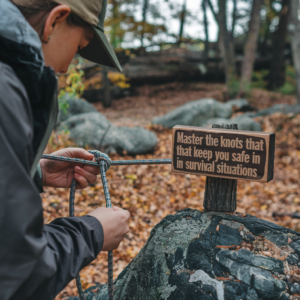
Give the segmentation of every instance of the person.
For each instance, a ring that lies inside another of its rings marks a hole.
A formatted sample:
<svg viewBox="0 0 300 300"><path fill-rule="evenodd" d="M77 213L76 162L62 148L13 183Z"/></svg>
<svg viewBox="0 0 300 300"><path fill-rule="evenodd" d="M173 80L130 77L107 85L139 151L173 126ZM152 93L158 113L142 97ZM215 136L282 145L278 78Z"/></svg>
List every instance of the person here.
<svg viewBox="0 0 300 300"><path fill-rule="evenodd" d="M100 168L40 159L55 123L57 112L57 84L56 73L66 73L69 65L77 52L83 57L97 63L121 69L118 61L104 33L104 20L107 0L0 0L0 173L0 300L53 299L78 273L83 268L96 258L100 250L105 251L116 249L128 231L129 212L117 207L110 209L100 207L83 217L73 217L59 218L47 225L43 224L42 202L39 193L43 192L43 186L58 187L69 187L74 176L77 182L77 187L81 189L95 181ZM94 156L83 149L68 148L52 154L57 155L92 160Z"/></svg>

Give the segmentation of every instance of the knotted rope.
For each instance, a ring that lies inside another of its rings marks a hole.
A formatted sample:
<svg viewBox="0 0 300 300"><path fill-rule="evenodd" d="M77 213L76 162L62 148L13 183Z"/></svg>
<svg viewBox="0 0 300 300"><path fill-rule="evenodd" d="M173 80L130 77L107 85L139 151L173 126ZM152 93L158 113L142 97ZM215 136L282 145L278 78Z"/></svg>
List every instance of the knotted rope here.
<svg viewBox="0 0 300 300"><path fill-rule="evenodd" d="M96 161L89 161L85 160L66 157L49 155L43 155L42 158L46 159L63 161L75 163L79 163L88 165L99 166L100 168L100 173L102 181L106 204L106 208L112 208L111 200L109 190L108 184L106 176L106 172L111 165L130 165L153 164L171 164L172 160L170 159L164 159L142 160L127 160L113 161L105 154L99 151L93 150L88 151L94 155ZM113 252L108 250L108 290L109 300L113 300L114 295L113 286ZM77 183L75 179L73 179L71 185L69 204L69 216L74 218L74 212L75 192ZM81 283L80 276L79 273L76 277L76 284L78 291L80 300L85 300L84 294ZM97 293L100 293L99 289Z"/></svg>
<svg viewBox="0 0 300 300"><path fill-rule="evenodd" d="M111 159L105 154L99 151L88 151L93 154L94 154L96 161L99 163L100 167L100 173L104 192L106 204L107 209L108 208L112 208L111 200L110 195L108 184L106 176L106 172L109 168L111 165ZM109 300L113 300L114 293L113 288L113 251L108 251L108 290Z"/></svg>

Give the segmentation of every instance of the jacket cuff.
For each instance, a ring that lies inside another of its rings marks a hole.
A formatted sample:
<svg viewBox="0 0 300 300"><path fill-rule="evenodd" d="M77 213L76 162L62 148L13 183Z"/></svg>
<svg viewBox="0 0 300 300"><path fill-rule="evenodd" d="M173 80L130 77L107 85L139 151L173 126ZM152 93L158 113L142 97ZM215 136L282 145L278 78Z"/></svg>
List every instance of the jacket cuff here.
<svg viewBox="0 0 300 300"><path fill-rule="evenodd" d="M102 225L98 219L94 217L89 215L84 215L86 216L79 217L83 220L93 229L95 240L95 256L97 256L100 252L103 246L104 240L104 234Z"/></svg>
<svg viewBox="0 0 300 300"><path fill-rule="evenodd" d="M34 175L33 180L39 192L39 193L43 193L44 192L43 188L42 173L40 165L40 163L38 163L36 171Z"/></svg>

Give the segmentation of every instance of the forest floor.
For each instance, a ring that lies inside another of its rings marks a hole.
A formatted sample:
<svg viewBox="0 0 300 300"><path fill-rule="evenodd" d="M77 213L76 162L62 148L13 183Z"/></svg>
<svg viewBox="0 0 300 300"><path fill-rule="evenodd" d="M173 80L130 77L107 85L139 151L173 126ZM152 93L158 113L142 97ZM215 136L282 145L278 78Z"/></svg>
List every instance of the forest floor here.
<svg viewBox="0 0 300 300"><path fill-rule="evenodd" d="M137 254L148 239L151 229L167 215L188 207L194 209L203 210L203 201L205 185L205 177L193 175L179 175L170 173L170 165L146 165L142 166L123 166L113 167L108 170L107 175L113 205L119 206L130 211L131 217L129 224L130 230L118 249L114 251L114 278L116 278L125 267ZM300 191L299 186L300 164L300 116L277 114L271 116L256 118L266 132L276 132L275 171L273 181L266 184L252 181L238 181L237 200L237 212L251 214L255 216L281 225L300 232L300 219L293 219L289 216L273 217L273 213L292 213L300 211ZM117 126L142 126L156 133L159 141L153 154L135 156L134 159L171 158L171 130L166 130L158 126L151 126L151 120L154 116L164 114L172 109L189 101L204 98L212 98L223 101L224 86L220 84L186 83L174 83L158 86L145 86L137 88L138 95L117 100L113 100L112 107L105 109L100 102L94 106ZM56 218L68 216L68 207L69 189L63 189L45 188L45 192L42 196L45 222L49 222ZM75 215L82 216L99 206L106 206L100 176L96 183L81 191L76 191L75 202ZM80 272L83 288L85 289L97 283L107 283L107 253L103 252L88 266ZM262 109L278 103L295 104L295 96L284 96L278 93L256 89L252 91L248 99L253 106ZM72 144L63 137L59 136L50 140L46 153ZM57 297L56 300L66 299L68 295L73 295L77 293L74 279ZM132 157L114 154L110 156L114 160L121 159L132 159Z"/></svg>

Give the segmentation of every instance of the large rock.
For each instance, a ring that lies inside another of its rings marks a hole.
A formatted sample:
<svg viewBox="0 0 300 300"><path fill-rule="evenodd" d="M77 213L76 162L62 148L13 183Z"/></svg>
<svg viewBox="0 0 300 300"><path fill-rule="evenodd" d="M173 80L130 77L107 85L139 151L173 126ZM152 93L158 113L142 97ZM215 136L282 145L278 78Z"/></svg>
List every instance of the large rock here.
<svg viewBox="0 0 300 300"><path fill-rule="evenodd" d="M214 124L238 124L238 128L239 130L258 131L262 131L262 129L259 123L258 123L249 117L245 115L241 115L239 116L231 119L227 119L217 118L210 119L202 126L210 127Z"/></svg>
<svg viewBox="0 0 300 300"><path fill-rule="evenodd" d="M198 299L209 300L278 300L297 299L291 296L300 293L300 259L300 234L275 224L262 220L250 215L235 213L230 214L211 212L204 213L197 210L185 209L173 215L169 215L154 227L146 244L135 258L123 271L115 281L115 300L194 300ZM101 285L98 296L92 291L95 287L85 291L86 300L98 300L108 299L107 290L107 285Z"/></svg>
<svg viewBox="0 0 300 300"><path fill-rule="evenodd" d="M270 115L278 112L280 113L287 114L291 113L295 115L296 114L300 114L300 105L298 104L293 105L283 104L277 104L268 108L261 110L256 113L245 113L250 117L256 117Z"/></svg>
<svg viewBox="0 0 300 300"><path fill-rule="evenodd" d="M178 107L172 111L163 116L154 117L152 121L153 124L160 124L167 128L171 128L176 125L202 126L211 118L222 118L229 119L232 115L234 109L239 109L244 106L249 104L246 99L242 99L232 100L225 103L222 103L213 99L202 99L200 100L192 101Z"/></svg>
<svg viewBox="0 0 300 300"><path fill-rule="evenodd" d="M94 107L94 106L89 103L88 102L78 98L67 98L64 100L68 106L65 111L60 110L58 115L57 122L59 123L65 120L74 115L91 112L98 112Z"/></svg>
<svg viewBox="0 0 300 300"><path fill-rule="evenodd" d="M134 155L152 152L157 144L157 138L155 133L140 127L136 127L132 128L128 127L117 127L110 123L100 112L92 112L77 114L72 116L59 124L58 131L62 131L69 130L69 136L78 146L83 147L88 146L95 149L99 149L107 153L117 152L121 154L124 150L129 154Z"/></svg>

